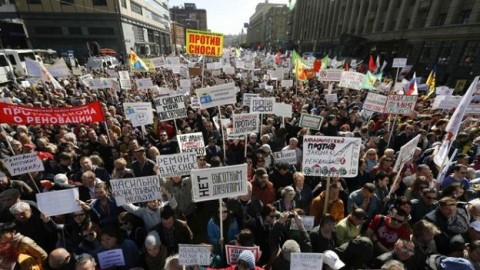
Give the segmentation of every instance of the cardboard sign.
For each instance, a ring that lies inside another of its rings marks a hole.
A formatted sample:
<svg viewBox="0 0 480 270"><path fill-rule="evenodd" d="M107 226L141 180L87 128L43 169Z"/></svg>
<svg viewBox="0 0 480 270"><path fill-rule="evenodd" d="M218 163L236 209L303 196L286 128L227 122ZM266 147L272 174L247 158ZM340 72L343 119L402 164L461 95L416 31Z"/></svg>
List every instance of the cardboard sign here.
<svg viewBox="0 0 480 270"><path fill-rule="evenodd" d="M199 97L200 105L201 109L204 109L223 105L236 103L236 92L234 83L228 83L221 85L217 85L210 87L197 89L195 94Z"/></svg>
<svg viewBox="0 0 480 270"><path fill-rule="evenodd" d="M201 132L196 132L198 133L191 133L179 135L177 135L177 140L179 145L180 151L180 153L189 152L195 152L197 156L201 156L205 155L205 148L203 136Z"/></svg>
<svg viewBox="0 0 480 270"><path fill-rule="evenodd" d="M393 59L392 68L401 68L405 67L407 62L407 58L395 58Z"/></svg>
<svg viewBox="0 0 480 270"><path fill-rule="evenodd" d="M131 81L130 78L128 71L119 71L118 74L119 74L119 78L121 89L131 89L132 87Z"/></svg>
<svg viewBox="0 0 480 270"><path fill-rule="evenodd" d="M38 209L47 216L54 216L76 212L82 210L81 206L78 203L79 195L78 188L72 188L63 190L46 192L42 193L37 193L36 198Z"/></svg>
<svg viewBox="0 0 480 270"><path fill-rule="evenodd" d="M274 163L276 164L283 163L287 163L291 165L295 165L297 162L296 151L294 150L281 150L283 151L275 152L273 153L274 159Z"/></svg>
<svg viewBox="0 0 480 270"><path fill-rule="evenodd" d="M258 113L251 113L249 114L233 114L232 116L233 128L233 133L236 134L247 134L258 131L260 126L259 115Z"/></svg>
<svg viewBox="0 0 480 270"><path fill-rule="evenodd" d="M44 171L44 167L41 159L37 155L37 153L30 153L28 154L22 154L16 155L9 157L4 158L3 161L5 167L9 172L11 176L14 176L27 173L34 172Z"/></svg>
<svg viewBox="0 0 480 270"><path fill-rule="evenodd" d="M334 94L325 94L325 99L327 103L332 102L338 102L338 98L337 93L332 93Z"/></svg>
<svg viewBox="0 0 480 270"><path fill-rule="evenodd" d="M226 256L227 264L231 265L232 264L236 264L238 260L238 258L242 251L246 250L250 250L254 254L256 263L260 258L261 254L261 250L258 246L250 247L239 246L231 245L225 245L226 252Z"/></svg>
<svg viewBox="0 0 480 270"><path fill-rule="evenodd" d="M303 144L303 174L311 176L328 176L351 177L355 177L358 173L358 162L361 143L361 138L336 137L324 136L305 136Z"/></svg>
<svg viewBox="0 0 480 270"><path fill-rule="evenodd" d="M242 165L237 165L204 169L195 169L191 171L193 201L198 202L224 198L238 196L247 194L247 164L240 164Z"/></svg>
<svg viewBox="0 0 480 270"><path fill-rule="evenodd" d="M196 67L189 67L188 69L190 76L194 76L193 77L197 76L201 76L202 74L202 68Z"/></svg>
<svg viewBox="0 0 480 270"><path fill-rule="evenodd" d="M308 128L315 130L320 130L321 127L323 122L323 117L319 116L302 113L300 119L299 123L299 127L303 127Z"/></svg>
<svg viewBox="0 0 480 270"><path fill-rule="evenodd" d="M291 118L292 116L292 104L280 103L275 102L273 108L273 114L275 114L275 115L287 118Z"/></svg>
<svg viewBox="0 0 480 270"><path fill-rule="evenodd" d="M184 94L177 94L173 95L158 97L153 100L159 117L159 119L166 120L181 118L187 117L187 111L185 107L184 98Z"/></svg>
<svg viewBox="0 0 480 270"><path fill-rule="evenodd" d="M255 98L259 97L259 94L245 93L243 95L243 106L250 106L251 102L252 97L253 98Z"/></svg>
<svg viewBox="0 0 480 270"><path fill-rule="evenodd" d="M117 206L121 206L126 204L140 202L145 202L161 198L160 187L160 181L157 175L153 176L139 177L134 178L114 179L110 180L110 184L112 191L112 195L114 196Z"/></svg>
<svg viewBox="0 0 480 270"><path fill-rule="evenodd" d="M400 114L409 114L413 112L414 111L418 96L416 95L388 95L386 104L385 109L385 113Z"/></svg>
<svg viewBox="0 0 480 270"><path fill-rule="evenodd" d="M323 254L321 253L291 253L290 268L290 270L310 270L315 269L322 270L323 266Z"/></svg>
<svg viewBox="0 0 480 270"><path fill-rule="evenodd" d="M106 269L111 268L117 266L125 266L125 261L122 249L118 248L117 249L113 249L101 252L100 251L97 255L101 269Z"/></svg>
<svg viewBox="0 0 480 270"><path fill-rule="evenodd" d="M352 71L343 71L339 85L339 87L343 87L351 89L360 90L364 80L365 76L365 74L360 73Z"/></svg>
<svg viewBox="0 0 480 270"><path fill-rule="evenodd" d="M317 77L320 81L324 81L324 82L328 81L333 82L340 82L343 70L344 69L324 69L326 70L321 70L317 73Z"/></svg>
<svg viewBox="0 0 480 270"><path fill-rule="evenodd" d="M273 112L273 108L275 103L275 98L268 98L254 97L256 98L251 98L250 111L250 112L255 113L269 113Z"/></svg>
<svg viewBox="0 0 480 270"><path fill-rule="evenodd" d="M293 80L282 80L281 83L281 87L288 87L286 88L291 87L293 86Z"/></svg>
<svg viewBox="0 0 480 270"><path fill-rule="evenodd" d="M363 105L363 109L375 112L383 113L385 109L385 105L387 100L387 96L382 95L369 92L365 100Z"/></svg>
<svg viewBox="0 0 480 270"><path fill-rule="evenodd" d="M160 175L162 177L167 177L178 176L189 175L192 169L197 169L198 165L196 161L196 154L192 152L185 153L176 154L168 155L160 155L156 157L156 162L159 167Z"/></svg>
<svg viewBox="0 0 480 270"><path fill-rule="evenodd" d="M132 126L136 127L139 126L147 126L145 125L153 124L153 117L152 104L149 102L140 102L138 103L124 103L123 105L126 119L130 120L132 122Z"/></svg>
<svg viewBox="0 0 480 270"><path fill-rule="evenodd" d="M397 172L403 168L400 168L402 164L409 160L413 158L414 153L420 139L421 135L419 133L417 136L412 139L407 143L401 147L393 169L393 171Z"/></svg>
<svg viewBox="0 0 480 270"><path fill-rule="evenodd" d="M153 82L152 82L151 78L144 78L140 79L136 79L135 81L138 89L144 89L153 88L154 86Z"/></svg>
<svg viewBox="0 0 480 270"><path fill-rule="evenodd" d="M208 245L193 245L179 244L179 264L185 266L197 265L202 266L207 266L211 264L211 250L210 252L211 247Z"/></svg>
<svg viewBox="0 0 480 270"><path fill-rule="evenodd" d="M186 32L186 53L189 54L203 55L212 56L222 56L223 52L223 43L224 41L223 34L197 30L187 29Z"/></svg>

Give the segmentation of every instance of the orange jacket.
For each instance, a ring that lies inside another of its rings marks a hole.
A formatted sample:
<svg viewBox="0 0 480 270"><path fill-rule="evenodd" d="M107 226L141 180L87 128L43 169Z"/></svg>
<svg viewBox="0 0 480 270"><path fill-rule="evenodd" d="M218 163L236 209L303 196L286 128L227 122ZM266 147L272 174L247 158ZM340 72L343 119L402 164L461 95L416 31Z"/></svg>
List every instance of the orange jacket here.
<svg viewBox="0 0 480 270"><path fill-rule="evenodd" d="M321 218L324 214L324 208L326 192L324 190L321 194L313 199L310 206L310 215L315 217L314 226L318 225ZM332 215L336 223L345 217L344 212L344 205L343 200L339 199L328 205L327 209L327 213Z"/></svg>

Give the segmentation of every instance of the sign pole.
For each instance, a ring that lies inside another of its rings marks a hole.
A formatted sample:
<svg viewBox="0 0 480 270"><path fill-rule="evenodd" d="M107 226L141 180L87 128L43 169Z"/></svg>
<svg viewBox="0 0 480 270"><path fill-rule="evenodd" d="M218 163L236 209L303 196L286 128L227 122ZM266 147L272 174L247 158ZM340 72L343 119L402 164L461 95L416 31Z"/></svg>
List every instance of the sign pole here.
<svg viewBox="0 0 480 270"><path fill-rule="evenodd" d="M389 148L392 136L396 123L398 116L397 118L395 114L395 118L393 122L391 130L389 129L389 137L388 144L387 142L386 148Z"/></svg>
<svg viewBox="0 0 480 270"><path fill-rule="evenodd" d="M202 89L204 87L203 82L204 84L205 68L205 58L207 57L202 57L202 74L201 87Z"/></svg>
<svg viewBox="0 0 480 270"><path fill-rule="evenodd" d="M323 214L325 215L327 212L328 207L329 193L330 180L331 180L329 175L327 178L326 188L325 191L325 198L324 209Z"/></svg>
<svg viewBox="0 0 480 270"><path fill-rule="evenodd" d="M223 225L222 210L223 212L222 205L222 199L220 198L218 199L219 205L219 218L220 234L220 240L223 240L224 236L223 238ZM220 245L220 246L223 251L223 245Z"/></svg>
<svg viewBox="0 0 480 270"><path fill-rule="evenodd" d="M218 118L220 122L219 124L220 128L220 132L222 137L223 148L224 162L225 164L226 156L226 148L225 137L225 133L223 129L222 120L221 122L222 117L221 113L220 106L217 106L219 115L219 118Z"/></svg>

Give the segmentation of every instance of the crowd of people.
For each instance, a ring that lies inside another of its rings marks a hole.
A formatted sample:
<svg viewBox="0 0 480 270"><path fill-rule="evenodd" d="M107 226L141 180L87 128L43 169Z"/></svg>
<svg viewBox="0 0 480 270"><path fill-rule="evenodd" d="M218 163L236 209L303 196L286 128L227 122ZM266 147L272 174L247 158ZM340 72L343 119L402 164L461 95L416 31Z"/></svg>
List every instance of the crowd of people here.
<svg viewBox="0 0 480 270"><path fill-rule="evenodd" d="M107 269L179 269L179 244L210 244L212 264L193 268L262 269L290 269L291 253L323 253L323 269L419 269L480 269L480 203L475 179L479 168L479 122L472 118L465 120L451 148L456 154L443 181L435 180L441 169L432 160L443 138L452 111L430 109L431 101L419 96L415 112L408 115L367 114L362 106L368 92L341 88L315 79L286 88L264 77L270 64L262 53L249 53L258 70L246 76L221 74L214 76L208 69L192 79L191 96L197 88L232 82L239 88L236 103L203 110L195 107L186 98L187 118L165 121L154 114L154 123L142 131L125 118L122 103L127 102L152 102L157 95L152 89L138 90L90 89L74 76L60 79L64 89L54 88L49 82L30 87L13 84L3 88L1 95L14 103L43 108L77 106L100 100L106 122L68 125L2 125L0 136L0 158L35 152L44 162L44 171L13 176L2 166L0 175L0 269L100 269L98 253L120 248L125 263ZM155 161L157 156L180 153L175 135L202 132L206 155L197 157L198 169L247 164L249 193L233 198L196 203L192 200L192 182L189 175L160 178L162 199L118 207L111 193L110 180L159 175L159 168ZM307 176L302 173L302 142L305 135L358 137L362 142L357 176L352 178ZM234 114L250 112L248 106L243 106L243 93L256 93L292 105L293 117L284 119L272 114L264 114L259 133L245 134L245 138L228 140L225 130L212 119L229 119ZM59 216L47 216L37 207L35 194L78 187L81 211ZM154 72L131 72L131 79L149 77L159 86L177 89L181 76L165 68L159 68ZM421 138L412 158L397 172L393 170L400 148L419 134ZM248 247L259 247L259 256L248 250L241 253L236 264L226 265L226 244ZM319 131L298 127L302 113L322 116L325 120ZM296 164L276 162L273 153L295 149ZM326 102L325 96L329 84L338 98L338 102ZM86 71L97 78L108 76L107 70ZM271 92L259 87L260 82L275 86ZM232 55L226 62L241 61ZM129 70L124 65L116 70Z"/></svg>

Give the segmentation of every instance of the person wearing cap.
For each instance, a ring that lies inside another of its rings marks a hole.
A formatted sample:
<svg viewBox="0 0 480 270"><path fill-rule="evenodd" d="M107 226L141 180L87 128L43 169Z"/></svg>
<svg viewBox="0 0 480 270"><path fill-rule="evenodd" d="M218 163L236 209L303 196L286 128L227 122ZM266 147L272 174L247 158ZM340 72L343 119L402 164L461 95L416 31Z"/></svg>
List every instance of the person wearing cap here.
<svg viewBox="0 0 480 270"><path fill-rule="evenodd" d="M8 176L2 171L0 171L0 192L1 192L8 189L16 189L20 191L21 197L23 199L33 200L35 197L35 193L33 189L28 185L25 182L17 180L11 180L9 176Z"/></svg>
<svg viewBox="0 0 480 270"><path fill-rule="evenodd" d="M334 251L330 250L325 250L327 251L323 252L323 269L326 270L339 270L345 266L345 264Z"/></svg>
<svg viewBox="0 0 480 270"><path fill-rule="evenodd" d="M249 250L243 250L238 257L237 262L233 263L229 266L225 268L207 268L207 270L212 270L216 269L223 270L261 270L265 268L263 268L255 265L255 256L253 252Z"/></svg>
<svg viewBox="0 0 480 270"><path fill-rule="evenodd" d="M271 270L289 270L290 268L291 253L297 253L301 252L301 250L300 246L296 241L292 239L287 239L284 243L279 254L273 261Z"/></svg>
<svg viewBox="0 0 480 270"><path fill-rule="evenodd" d="M164 268L167 256L167 250L165 246L161 242L160 237L156 231L151 231L145 239L145 248L141 255L140 261L141 261L140 265L145 269L162 269Z"/></svg>
<svg viewBox="0 0 480 270"><path fill-rule="evenodd" d="M361 226L368 220L368 216L366 212L361 208L357 208L351 212L348 216L338 222L335 226L335 233L334 233L336 245L339 246L359 236L361 231Z"/></svg>
<svg viewBox="0 0 480 270"><path fill-rule="evenodd" d="M139 147L135 149L134 148L133 154L134 153L135 160L130 166L130 167L133 171L136 177L151 176L158 175L160 174L158 165L153 161L147 158L146 153L146 149L143 147Z"/></svg>
<svg viewBox="0 0 480 270"><path fill-rule="evenodd" d="M273 203L276 198L276 192L273 183L269 180L269 176L265 168L258 168L255 174L254 178L252 182L252 194L264 204L264 205Z"/></svg>

